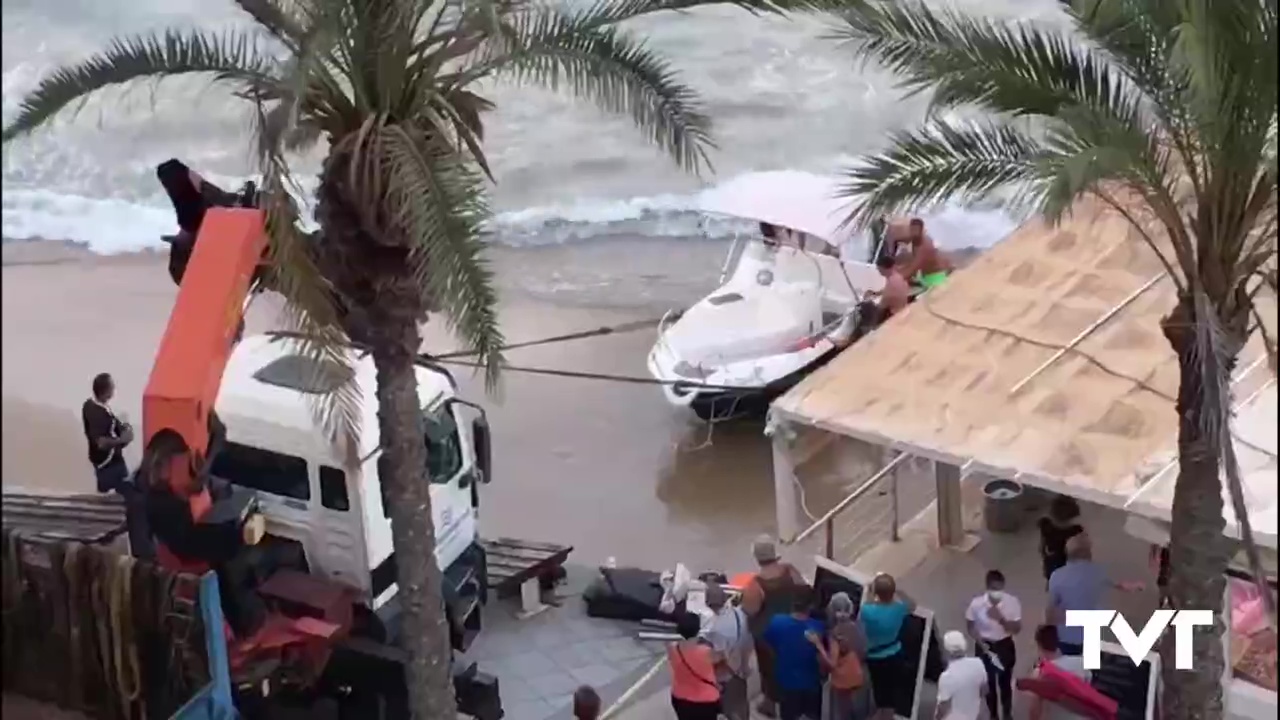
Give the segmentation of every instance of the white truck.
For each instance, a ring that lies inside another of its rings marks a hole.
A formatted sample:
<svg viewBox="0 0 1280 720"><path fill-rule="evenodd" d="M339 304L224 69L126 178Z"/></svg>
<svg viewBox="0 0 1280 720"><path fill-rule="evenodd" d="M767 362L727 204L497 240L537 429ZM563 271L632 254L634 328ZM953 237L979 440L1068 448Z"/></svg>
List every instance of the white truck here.
<svg viewBox="0 0 1280 720"><path fill-rule="evenodd" d="M382 641L396 632L397 574L387 499L378 476L379 431L374 394L374 367L370 356L352 351L348 369L298 353L294 342L284 336L268 334L246 337L237 345L226 367L215 409L226 428L226 443L213 458L211 476L257 492L260 509L266 520L266 543L292 544L300 548L306 571L358 590L366 614L357 613L357 631ZM419 400L425 423L430 493L436 538L436 559L445 576L445 592L456 647L463 650L480 627L480 609L486 598L486 554L479 537L480 486L490 480L489 428L483 410L461 399L451 374L424 361L416 367ZM316 417L316 399L347 380L352 370L362 393L357 459L350 463L339 456Z"/></svg>

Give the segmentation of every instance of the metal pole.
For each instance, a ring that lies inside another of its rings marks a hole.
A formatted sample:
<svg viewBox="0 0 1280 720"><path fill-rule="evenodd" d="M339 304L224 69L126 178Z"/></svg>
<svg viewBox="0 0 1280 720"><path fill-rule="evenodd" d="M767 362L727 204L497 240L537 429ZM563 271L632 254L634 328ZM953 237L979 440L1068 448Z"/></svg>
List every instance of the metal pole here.
<svg viewBox="0 0 1280 720"><path fill-rule="evenodd" d="M833 518L828 518L825 524L825 557L828 559L834 559L834 522Z"/></svg>
<svg viewBox="0 0 1280 720"><path fill-rule="evenodd" d="M891 537L892 541L897 542L900 540L899 493L899 476L897 472L893 472L892 477L891 493L892 499L892 533Z"/></svg>
<svg viewBox="0 0 1280 720"><path fill-rule="evenodd" d="M1055 352L1052 356L1009 390L1008 395L1015 394L1033 379L1046 370L1082 342L1090 335L1167 275L1162 272L1150 279L1076 336L1064 347Z"/></svg>

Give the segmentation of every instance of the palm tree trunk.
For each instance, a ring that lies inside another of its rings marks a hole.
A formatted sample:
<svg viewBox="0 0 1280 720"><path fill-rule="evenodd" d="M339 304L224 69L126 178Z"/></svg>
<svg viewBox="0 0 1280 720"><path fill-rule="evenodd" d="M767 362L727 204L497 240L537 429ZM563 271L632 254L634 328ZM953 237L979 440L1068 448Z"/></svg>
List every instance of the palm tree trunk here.
<svg viewBox="0 0 1280 720"><path fill-rule="evenodd" d="M1172 720L1219 720L1224 717L1222 677L1225 665L1222 612L1231 545L1224 535L1225 522L1220 469L1222 453L1221 440L1205 430L1215 424L1204 422L1206 385L1193 327L1195 315L1191 299L1183 299L1161 325L1179 360L1180 382L1176 407L1179 418L1179 472L1175 488L1170 535L1170 563L1169 594L1174 609L1210 609L1219 620L1212 628L1194 628L1194 670L1177 670L1174 665L1175 633L1167 632L1161 647L1163 691L1162 717ZM1235 355L1221 370L1229 374Z"/></svg>
<svg viewBox="0 0 1280 720"><path fill-rule="evenodd" d="M435 556L435 537L426 467L425 431L418 396L414 360L421 338L414 318L407 314L402 317L383 318L385 325L371 329L375 338L372 355L376 370L381 453L377 460L380 482L384 485L389 503L402 613L401 645L411 658L406 673L411 716L416 720L450 720L457 717L451 670L452 659L442 591L442 575Z"/></svg>

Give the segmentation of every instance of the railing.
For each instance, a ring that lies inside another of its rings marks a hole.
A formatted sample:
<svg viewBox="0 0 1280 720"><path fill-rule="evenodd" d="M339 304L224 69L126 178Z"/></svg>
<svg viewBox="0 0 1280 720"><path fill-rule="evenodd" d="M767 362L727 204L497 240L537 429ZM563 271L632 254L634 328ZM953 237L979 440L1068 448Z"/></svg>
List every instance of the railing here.
<svg viewBox="0 0 1280 720"><path fill-rule="evenodd" d="M866 481L795 537L789 544L800 544L821 528L825 531L824 546L824 556L829 559L834 559L835 549L835 531L834 522L836 518L866 495L887 476L890 478L891 498L891 537L895 542L900 539L899 494L898 474L894 470L910 456L901 452Z"/></svg>

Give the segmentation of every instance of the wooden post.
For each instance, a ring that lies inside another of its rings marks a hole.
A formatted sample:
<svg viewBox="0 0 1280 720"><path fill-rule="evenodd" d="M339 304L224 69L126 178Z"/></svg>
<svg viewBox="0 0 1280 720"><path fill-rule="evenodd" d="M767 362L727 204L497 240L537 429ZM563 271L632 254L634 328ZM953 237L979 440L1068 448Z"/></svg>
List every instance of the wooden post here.
<svg viewBox="0 0 1280 720"><path fill-rule="evenodd" d="M798 515L796 486L798 482L785 433L780 431L774 433L771 439L775 489L776 515L778 538L781 542L790 542L798 535L797 520Z"/></svg>
<svg viewBox="0 0 1280 720"><path fill-rule="evenodd" d="M939 544L943 546L960 546L964 544L965 536L963 524L963 510L961 490L961 468L955 465L941 462L934 462L934 468L937 497L936 502Z"/></svg>

